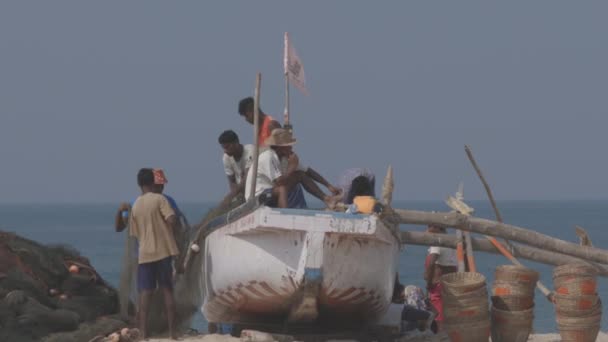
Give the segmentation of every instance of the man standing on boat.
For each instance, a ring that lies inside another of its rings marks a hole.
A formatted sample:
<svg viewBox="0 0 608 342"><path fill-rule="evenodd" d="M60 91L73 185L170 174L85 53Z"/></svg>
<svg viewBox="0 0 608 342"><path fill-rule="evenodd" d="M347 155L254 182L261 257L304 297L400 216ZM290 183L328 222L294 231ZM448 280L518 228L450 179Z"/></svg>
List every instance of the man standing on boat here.
<svg viewBox="0 0 608 342"><path fill-rule="evenodd" d="M228 179L229 189L230 191L223 201L229 203L234 198L239 195L244 195L245 181L247 173L252 164L254 155L254 146L250 144L244 145L240 143L238 135L233 130L226 130L219 136L218 141L224 151L223 158L223 162L224 170Z"/></svg>
<svg viewBox="0 0 608 342"><path fill-rule="evenodd" d="M266 194L271 196L271 205L275 205L281 208L299 208L297 201L293 195L300 184L311 194L324 202L328 207L333 208L340 197L340 191L314 170L301 164L298 156L292 148L296 141L288 130L277 128L272 131L271 135L266 141L266 145L270 147L259 155L256 183L255 196ZM315 182L325 185L333 195L326 195ZM254 170L250 169L247 176L247 185L252 183ZM246 200L252 196L250 187L246 185ZM281 160L287 160L287 169L282 171ZM303 193L300 200L304 200Z"/></svg>
<svg viewBox="0 0 608 342"><path fill-rule="evenodd" d="M258 141L260 147L266 147L266 140L270 137L273 130L281 127L280 123L265 113L259 108L259 124ZM239 103L238 112L247 122L253 125L254 123L254 100L251 96L243 99Z"/></svg>

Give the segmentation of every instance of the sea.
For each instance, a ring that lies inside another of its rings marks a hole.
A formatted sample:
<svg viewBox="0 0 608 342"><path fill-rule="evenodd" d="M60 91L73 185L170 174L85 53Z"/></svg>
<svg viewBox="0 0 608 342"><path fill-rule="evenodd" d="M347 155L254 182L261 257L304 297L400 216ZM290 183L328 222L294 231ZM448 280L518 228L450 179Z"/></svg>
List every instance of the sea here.
<svg viewBox="0 0 608 342"><path fill-rule="evenodd" d="M118 285L125 238L124 233L115 233L113 225L117 204L0 204L0 230L10 231L44 244L66 244L72 246L89 259L100 275L111 284ZM504 222L529 229L571 242L578 243L574 228L577 224L586 229L595 247L608 249L608 200L547 201L543 200L513 200L498 202ZM424 287L423 268L427 247L406 245L401 251L399 269L400 280L402 284ZM535 299L535 312L534 331L538 333L557 332L554 308L537 289ZM495 266L509 264L504 257L477 251L475 255L478 270L487 277L489 287L493 281ZM396 201L393 206L399 208L434 211L447 211L446 205L439 201ZM214 203L181 203L177 202L191 223L198 222ZM552 289L552 266L522 260L525 265L540 272L542 282ZM471 201L467 203L475 209L474 216L491 219L495 218L491 206L485 201ZM604 301L608 303L608 280L599 277L598 294ZM192 321L192 328L205 333L207 324L202 314L198 314ZM402 230L424 231L425 226L401 225ZM604 314L602 321L602 331L608 330L608 315Z"/></svg>

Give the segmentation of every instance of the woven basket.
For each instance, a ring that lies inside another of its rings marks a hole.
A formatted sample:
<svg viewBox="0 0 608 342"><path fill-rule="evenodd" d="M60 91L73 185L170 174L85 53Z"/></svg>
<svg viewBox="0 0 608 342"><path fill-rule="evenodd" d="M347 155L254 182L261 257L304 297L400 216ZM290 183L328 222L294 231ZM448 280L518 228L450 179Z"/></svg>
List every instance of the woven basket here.
<svg viewBox="0 0 608 342"><path fill-rule="evenodd" d="M527 310L533 308L534 304L534 296L523 296L507 295L502 296L492 296L491 300L494 307L500 310L511 311L516 311Z"/></svg>
<svg viewBox="0 0 608 342"><path fill-rule="evenodd" d="M448 301L465 299L472 298L484 298L487 300L488 296L488 292L486 287L484 286L470 292L468 292L460 294L454 294L446 291L442 289L442 298L444 302Z"/></svg>
<svg viewBox="0 0 608 342"><path fill-rule="evenodd" d="M556 323L571 326L587 326L601 323L602 314L601 311L595 311L595 312L585 317L573 317L565 316L560 314L556 315Z"/></svg>
<svg viewBox="0 0 608 342"><path fill-rule="evenodd" d="M480 288L485 287L486 281L486 277L479 273L465 272L457 272L445 275L441 277L442 288L444 293L448 295L452 295L456 296L465 294L476 290Z"/></svg>
<svg viewBox="0 0 608 342"><path fill-rule="evenodd" d="M471 298L469 299L464 299L457 301L447 302L443 302L443 314L445 317L445 321L449 323L466 322L473 322L478 321L483 318L488 318L490 315L490 311L488 307L488 298Z"/></svg>
<svg viewBox="0 0 608 342"><path fill-rule="evenodd" d="M492 328L491 333L493 342L526 342L532 330L534 315L534 310L533 308L526 310L515 312L501 310L493 307L491 316L492 318Z"/></svg>
<svg viewBox="0 0 608 342"><path fill-rule="evenodd" d="M561 342L595 342L600 329L601 323L597 322L599 323L584 325L576 325L558 324L558 328L561 338Z"/></svg>
<svg viewBox="0 0 608 342"><path fill-rule="evenodd" d="M594 308L599 301L599 297L596 295L579 295L581 296L555 294L554 298L555 300L555 304L557 308L567 310L571 309L584 310L590 310Z"/></svg>
<svg viewBox="0 0 608 342"><path fill-rule="evenodd" d="M523 266L515 265L503 265L497 267L495 271L495 280L500 281L512 282L521 283L523 282L531 284L534 287L539 278L539 274L537 271L527 268Z"/></svg>
<svg viewBox="0 0 608 342"><path fill-rule="evenodd" d="M535 287L534 283L519 283L500 281L494 281L492 289L492 296L512 296L533 297L534 295Z"/></svg>
<svg viewBox="0 0 608 342"><path fill-rule="evenodd" d="M488 342L490 335L490 320L489 317L482 320L474 322L466 322L450 324L446 322L444 326L451 342Z"/></svg>
<svg viewBox="0 0 608 342"><path fill-rule="evenodd" d="M602 311L602 306L601 301L598 300L594 306L590 308L580 308L575 305L560 305L556 304L555 309L558 316L574 318L579 317L587 317L596 315ZM554 296L557 297L558 295Z"/></svg>
<svg viewBox="0 0 608 342"><path fill-rule="evenodd" d="M575 263L573 264L568 264L559 266L554 269L553 276L554 279L559 277L568 276L590 276L597 277L597 270L592 266L587 264L581 263Z"/></svg>
<svg viewBox="0 0 608 342"><path fill-rule="evenodd" d="M559 294L566 295L594 295L597 291L597 280L595 276L570 276L567 275L554 278L554 282L555 292Z"/></svg>

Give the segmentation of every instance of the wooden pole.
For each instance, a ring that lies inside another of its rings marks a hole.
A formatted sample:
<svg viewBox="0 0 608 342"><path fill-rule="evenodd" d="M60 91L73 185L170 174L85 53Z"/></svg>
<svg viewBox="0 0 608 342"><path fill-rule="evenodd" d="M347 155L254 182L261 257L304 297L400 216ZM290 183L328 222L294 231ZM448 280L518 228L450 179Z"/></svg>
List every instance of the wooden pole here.
<svg viewBox="0 0 608 342"><path fill-rule="evenodd" d="M576 263L584 263L593 266L598 272L600 276L608 277L608 266L594 263L590 263L584 260L566 255L543 250L523 245L514 245L514 252L520 257L528 260L554 266ZM455 249L458 242L456 237L452 235L427 233L428 232L406 231L401 231L399 236L402 243L405 244L427 246L437 246ZM501 254L491 242L484 238L471 238L471 246L476 251L486 252L496 254Z"/></svg>
<svg viewBox="0 0 608 342"><path fill-rule="evenodd" d="M466 271L465 267L464 246L463 234L462 230L457 230L456 233L457 241L456 245L457 265L458 272L464 272Z"/></svg>
<svg viewBox="0 0 608 342"><path fill-rule="evenodd" d="M576 257L592 262L596 262L602 264L608 264L608 251L594 247L584 246L554 238L531 230L482 218L470 217L454 212L442 212L434 213L421 211L398 209L393 209L393 212L387 215L387 219L391 219L402 224L429 225L435 225L443 227L451 227L490 236L503 238L527 244L538 248Z"/></svg>
<svg viewBox="0 0 608 342"><path fill-rule="evenodd" d="M254 135L253 135L255 143L254 148L254 157L252 165L253 175L252 180L250 186L250 196L249 200L254 202L255 198L255 193L257 177L258 168L259 146L259 103L260 98L261 78L261 73L257 73L256 78L255 88L254 95Z"/></svg>
<svg viewBox="0 0 608 342"><path fill-rule="evenodd" d="M471 238L470 233L471 232L465 232L464 235L465 238L466 254L467 263L469 268L469 272L477 272L477 270L474 258Z"/></svg>
<svg viewBox="0 0 608 342"><path fill-rule="evenodd" d="M465 144L465 151L471 163L479 177L485 189L487 194L495 213L498 222L503 222L502 217L499 211L495 201L490 187L477 164L474 158L471 150L469 146ZM543 294L549 299L551 292L543 283L539 280L536 285ZM487 237L501 252L506 249L496 239ZM513 264L518 265L522 265L510 252L507 254L503 253ZM512 249L512 247L509 241L505 239L504 243Z"/></svg>

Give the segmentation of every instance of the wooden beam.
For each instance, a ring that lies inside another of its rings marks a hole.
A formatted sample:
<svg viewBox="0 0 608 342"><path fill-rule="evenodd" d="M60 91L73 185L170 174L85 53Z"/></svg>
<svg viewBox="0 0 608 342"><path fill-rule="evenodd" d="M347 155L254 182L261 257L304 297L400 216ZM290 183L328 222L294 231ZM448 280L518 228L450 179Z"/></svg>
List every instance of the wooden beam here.
<svg viewBox="0 0 608 342"><path fill-rule="evenodd" d="M445 227L451 227L486 235L500 237L505 239L519 242L542 249L572 256L592 262L603 264L608 264L608 251L601 249L587 246L583 246L555 238L527 229L490 220L466 216L458 213L453 212L447 213L443 212L435 213L421 211L398 209L394 209L387 218L403 224L434 225Z"/></svg>
<svg viewBox="0 0 608 342"><path fill-rule="evenodd" d="M608 277L608 266L590 263L578 258L558 253L547 251L532 247L521 245L513 245L512 253L517 255L521 258L549 265L556 266L573 263L585 263L594 266L600 276ZM438 234L410 231L400 231L400 238L402 243L411 245L436 246L451 248L456 248L458 240L454 235ZM474 250L496 254L501 254L494 246L491 242L484 238L472 238L472 246Z"/></svg>

